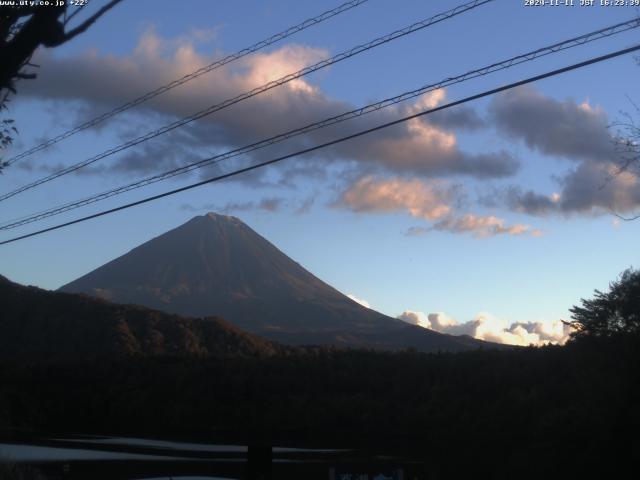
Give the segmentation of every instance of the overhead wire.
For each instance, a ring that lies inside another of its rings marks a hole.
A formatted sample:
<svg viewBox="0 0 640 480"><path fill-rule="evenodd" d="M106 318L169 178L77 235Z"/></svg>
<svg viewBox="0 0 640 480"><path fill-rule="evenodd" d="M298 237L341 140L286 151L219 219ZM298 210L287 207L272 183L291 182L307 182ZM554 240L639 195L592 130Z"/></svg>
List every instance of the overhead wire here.
<svg viewBox="0 0 640 480"><path fill-rule="evenodd" d="M267 166L291 158L318 150L384 129L417 118L431 114L518 87L611 59L640 50L640 43L629 47L567 66L492 89L432 108L428 109L348 135L266 161L255 164L201 181L116 207L26 234L0 241L0 245L4 245L100 217L195 188Z"/></svg>
<svg viewBox="0 0 640 480"><path fill-rule="evenodd" d="M83 161L79 162L4 194L0 195L0 202L50 181L78 170L105 158L161 135L247 99L339 62L374 48L446 20L494 1L495 0L474 0L420 21L365 43L287 75L217 104L208 107L198 112L128 141Z"/></svg>
<svg viewBox="0 0 640 480"><path fill-rule="evenodd" d="M70 202L39 212L0 224L0 230L7 230L15 228L76 209L139 188L239 156L316 130L372 113L433 91L505 69L555 53L640 27L640 17L629 20L575 37L491 64L487 66L469 71L461 75L450 77L435 83L428 84L417 89L333 116L223 153L135 181L80 200Z"/></svg>
<svg viewBox="0 0 640 480"><path fill-rule="evenodd" d="M19 160L53 145L80 132L97 125L108 119L133 108L172 89L212 71L276 43L308 28L319 24L342 13L368 2L370 0L351 0L271 36L252 45L207 65L142 95L118 107L104 113L56 136L46 140L15 156L6 161L6 165L11 165Z"/></svg>

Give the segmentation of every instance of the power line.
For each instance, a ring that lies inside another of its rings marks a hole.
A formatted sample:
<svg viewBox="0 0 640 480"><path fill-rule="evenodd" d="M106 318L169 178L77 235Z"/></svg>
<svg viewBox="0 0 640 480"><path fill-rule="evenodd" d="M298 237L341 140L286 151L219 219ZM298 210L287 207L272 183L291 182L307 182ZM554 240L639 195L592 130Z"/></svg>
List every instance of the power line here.
<svg viewBox="0 0 640 480"><path fill-rule="evenodd" d="M0 246L11 243L92 219L110 214L172 195L260 168L297 156L315 151L365 135L417 118L450 108L498 93L574 70L640 50L640 43L636 45L571 65L499 87L430 109L426 110L352 134L289 154L256 164L182 187L133 202L60 224L6 240L0 242Z"/></svg>
<svg viewBox="0 0 640 480"><path fill-rule="evenodd" d="M212 63L143 95L116 108L45 141L13 157L6 162L8 166L21 159L55 144L77 133L92 127L114 116L130 109L170 90L223 66L276 43L310 27L317 25L329 19L369 1L370 0L351 0L302 22L270 37Z"/></svg>
<svg viewBox="0 0 640 480"><path fill-rule="evenodd" d="M0 230L9 230L100 201L148 185L180 175L208 165L215 164L322 128L365 115L416 97L432 91L512 67L548 55L630 30L640 26L640 17L541 48L453 77L412 90L359 108L270 137L266 139L161 173L79 200L1 224Z"/></svg>
<svg viewBox="0 0 640 480"><path fill-rule="evenodd" d="M65 168L10 192L0 195L0 202L23 192L85 167L107 157L154 138L242 101L287 83L291 81L356 55L441 22L495 0L474 0L449 10L415 23L409 26L375 39L312 65L268 83L218 104L213 105L190 116L179 120L94 156L88 159Z"/></svg>

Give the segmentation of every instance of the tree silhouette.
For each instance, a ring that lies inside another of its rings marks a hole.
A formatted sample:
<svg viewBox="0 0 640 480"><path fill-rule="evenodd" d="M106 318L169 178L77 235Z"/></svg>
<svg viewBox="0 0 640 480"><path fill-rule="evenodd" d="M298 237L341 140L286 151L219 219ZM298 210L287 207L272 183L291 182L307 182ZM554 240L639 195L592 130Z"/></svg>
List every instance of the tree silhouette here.
<svg viewBox="0 0 640 480"><path fill-rule="evenodd" d="M12 144L13 140L13 134L19 133L14 125L14 119L2 119L0 122L0 151L5 149ZM5 99L0 105L0 112L7 110L7 106L6 104L8 100ZM0 156L0 173L2 173L2 169L6 166L6 162L2 161L2 159Z"/></svg>
<svg viewBox="0 0 640 480"><path fill-rule="evenodd" d="M48 5L25 5L5 6L0 13L0 86L0 92L6 89L15 92L14 83L16 79L26 79L35 77L34 73L25 72L24 68L28 66L32 55L39 46L56 47L63 44L84 32L103 15L123 0L111 0L96 12L75 27L71 28L70 21L83 10L79 7L68 15L68 2L60 6Z"/></svg>
<svg viewBox="0 0 640 480"><path fill-rule="evenodd" d="M38 47L43 46L50 48L60 46L84 32L108 11L123 0L110 0L93 14L75 26L71 26L72 20L85 8L78 5L70 15L68 10L70 2L58 2L62 5L45 4L33 5L24 5L32 2L18 2L14 5L3 6L0 10L0 112L6 110L9 95L16 92L15 82L20 79L34 79L36 74L28 68L37 66L30 63L31 57ZM0 149L6 148L12 141L17 130L13 127L11 119L2 119L0 123ZM0 173L6 164L0 159Z"/></svg>
<svg viewBox="0 0 640 480"><path fill-rule="evenodd" d="M640 334L640 270L627 269L620 275L619 279L611 283L609 292L603 292L595 290L593 299L581 299L582 306L575 306L570 310L574 321L568 323L576 329L572 334L572 338L595 337L610 337L621 334Z"/></svg>

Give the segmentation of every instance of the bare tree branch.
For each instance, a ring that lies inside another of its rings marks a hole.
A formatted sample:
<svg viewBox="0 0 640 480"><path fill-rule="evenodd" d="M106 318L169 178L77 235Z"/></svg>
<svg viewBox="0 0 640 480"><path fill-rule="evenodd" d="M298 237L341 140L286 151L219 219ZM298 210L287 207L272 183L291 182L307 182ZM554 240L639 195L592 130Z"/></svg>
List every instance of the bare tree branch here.
<svg viewBox="0 0 640 480"><path fill-rule="evenodd" d="M123 0L110 0L100 9L73 29L66 31L67 24L83 9L79 8L68 16L68 2L60 2L60 5L45 4L32 5L6 6L0 10L0 111L6 110L10 95L16 93L16 80L36 78L36 73L25 71L26 67L39 67L30 62L32 55L40 46L56 47L70 40L84 32L102 16ZM12 126L13 119L0 120L0 150L8 147L13 141L13 133L17 134L16 128ZM0 158L0 175L7 163Z"/></svg>
<svg viewBox="0 0 640 480"><path fill-rule="evenodd" d="M123 0L112 0L100 9L93 15L87 19L77 27L65 33L62 39L59 44L48 46L56 46L61 44L70 40L76 36L84 32L103 15L122 1Z"/></svg>
<svg viewBox="0 0 640 480"><path fill-rule="evenodd" d="M29 62L33 53L39 46L54 47L64 43L84 32L102 16L123 0L111 0L94 14L77 26L69 31L65 31L65 27L71 18L83 9L80 8L64 21L60 18L67 13L68 5L52 6L16 7L0 11L0 33L5 32L0 39L0 89L8 89L15 93L14 80L22 78L33 78L32 74L21 71ZM22 17L28 17L21 24L18 20Z"/></svg>
<svg viewBox="0 0 640 480"><path fill-rule="evenodd" d="M79 13L83 10L81 8L77 8L73 13L66 18L64 22L65 26Z"/></svg>

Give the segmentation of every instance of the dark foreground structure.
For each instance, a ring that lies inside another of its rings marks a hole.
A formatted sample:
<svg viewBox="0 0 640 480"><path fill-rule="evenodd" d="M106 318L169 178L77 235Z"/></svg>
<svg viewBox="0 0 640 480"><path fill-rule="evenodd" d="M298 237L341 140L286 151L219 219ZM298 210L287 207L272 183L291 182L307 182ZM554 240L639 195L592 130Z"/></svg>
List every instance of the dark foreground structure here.
<svg viewBox="0 0 640 480"><path fill-rule="evenodd" d="M213 443L257 446L256 465L266 473L265 446L360 449L369 452L369 458L392 457L415 459L418 469L411 478L458 478L466 474L479 478L538 478L563 473L591 478L598 472L608 478L623 465L640 459L640 442L637 434L640 423L640 351L637 335L623 335L604 339L583 339L562 347L527 348L508 351L480 351L443 354L391 353L313 349L261 358L247 357L217 359L159 357L24 364L1 364L0 369L0 421L6 432L76 432L198 440ZM272 478L318 478L290 470L292 476L276 476ZM274 463L274 472L288 469L284 463ZM322 465L322 478L329 478L329 465Z"/></svg>
<svg viewBox="0 0 640 480"><path fill-rule="evenodd" d="M489 344L461 351L422 353L413 348L389 352L329 346L319 347L285 346L261 338L215 318L186 318L132 305L119 305L89 297L19 286L0 278L0 425L0 448L40 447L87 448L92 455L100 449L113 453L114 445L100 445L90 438L68 438L69 433L178 440L223 445L249 445L248 453L166 449L160 459L56 462L41 462L37 465L49 478L123 480L194 474L228 478L378 480L477 478L501 479L576 478L616 478L625 466L636 466L640 459L640 272L628 270L605 292L596 291L593 298L572 309L575 333L567 346L498 349ZM316 453L277 450L271 447L346 450L320 459ZM158 447L124 445L119 452L158 455Z"/></svg>

